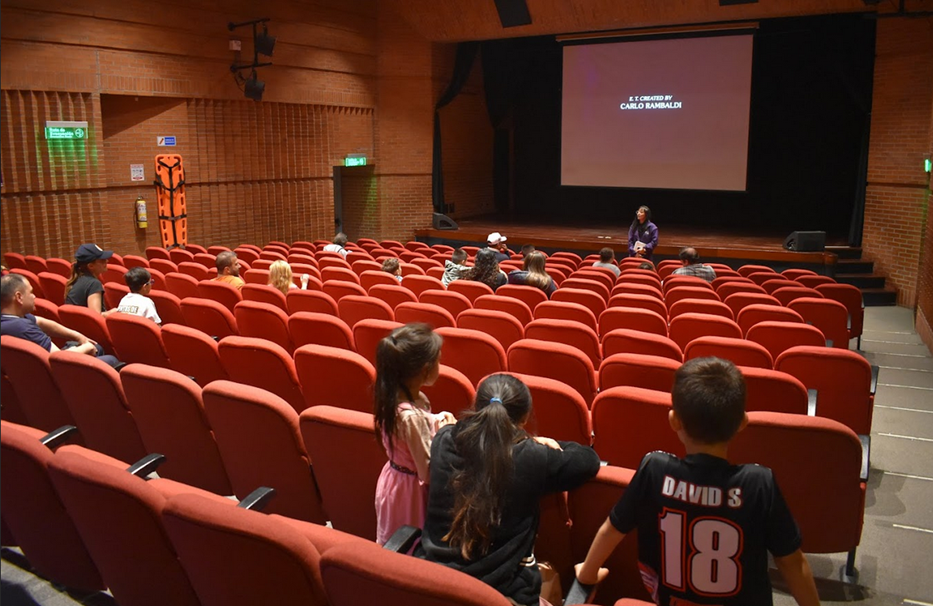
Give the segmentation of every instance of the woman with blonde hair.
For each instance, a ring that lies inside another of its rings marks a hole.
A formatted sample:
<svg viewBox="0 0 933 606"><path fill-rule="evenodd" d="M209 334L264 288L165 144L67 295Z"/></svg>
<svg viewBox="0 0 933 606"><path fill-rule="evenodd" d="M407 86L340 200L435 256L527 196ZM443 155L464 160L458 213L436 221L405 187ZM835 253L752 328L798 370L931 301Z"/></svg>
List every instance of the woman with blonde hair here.
<svg viewBox="0 0 933 606"><path fill-rule="evenodd" d="M278 260L273 262L269 269L269 280L268 284L274 287L287 296L289 290L298 288L293 281L293 276L292 271L288 263L282 260ZM301 275L301 289L307 289L309 278L308 274Z"/></svg>
<svg viewBox="0 0 933 606"><path fill-rule="evenodd" d="M546 260L544 255L539 252L535 251L528 254L524 259L523 266L524 270L514 270L508 274L508 283L512 284L533 286L542 290L550 297L557 287L553 280L546 272L545 268Z"/></svg>

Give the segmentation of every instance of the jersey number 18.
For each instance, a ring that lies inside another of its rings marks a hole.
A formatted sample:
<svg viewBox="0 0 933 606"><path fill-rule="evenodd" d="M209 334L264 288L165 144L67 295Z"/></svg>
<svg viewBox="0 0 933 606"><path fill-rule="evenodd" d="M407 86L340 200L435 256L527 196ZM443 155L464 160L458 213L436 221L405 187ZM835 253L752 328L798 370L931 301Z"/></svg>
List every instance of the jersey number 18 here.
<svg viewBox="0 0 933 606"><path fill-rule="evenodd" d="M687 515L683 512L665 508L659 519L659 527L662 538L662 580L667 586L682 591L686 591L685 580L693 592L700 595L727 596L736 594L741 586L742 571L738 558L742 552L743 542L743 531L730 521L712 517L701 517L694 519L686 529Z"/></svg>

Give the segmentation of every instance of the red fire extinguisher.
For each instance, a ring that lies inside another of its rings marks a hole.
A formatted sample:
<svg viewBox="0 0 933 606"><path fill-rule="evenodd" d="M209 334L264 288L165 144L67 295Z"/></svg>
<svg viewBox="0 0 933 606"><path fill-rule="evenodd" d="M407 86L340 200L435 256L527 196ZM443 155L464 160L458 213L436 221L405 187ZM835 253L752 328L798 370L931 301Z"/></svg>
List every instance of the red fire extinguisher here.
<svg viewBox="0 0 933 606"><path fill-rule="evenodd" d="M147 211L146 202L140 195L135 202L135 212L137 227L141 229L147 228L148 226Z"/></svg>

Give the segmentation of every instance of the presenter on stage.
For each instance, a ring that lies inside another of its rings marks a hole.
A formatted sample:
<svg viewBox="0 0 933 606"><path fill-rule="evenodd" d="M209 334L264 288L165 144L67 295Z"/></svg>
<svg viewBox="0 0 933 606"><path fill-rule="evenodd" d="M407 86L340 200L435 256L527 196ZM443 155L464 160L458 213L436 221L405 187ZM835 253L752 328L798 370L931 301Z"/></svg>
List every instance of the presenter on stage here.
<svg viewBox="0 0 933 606"><path fill-rule="evenodd" d="M636 217L631 224L628 235L628 247L629 257L638 257L646 259L650 259L655 248L658 242L658 229L656 225L651 222L651 210L646 206L640 206L636 213Z"/></svg>

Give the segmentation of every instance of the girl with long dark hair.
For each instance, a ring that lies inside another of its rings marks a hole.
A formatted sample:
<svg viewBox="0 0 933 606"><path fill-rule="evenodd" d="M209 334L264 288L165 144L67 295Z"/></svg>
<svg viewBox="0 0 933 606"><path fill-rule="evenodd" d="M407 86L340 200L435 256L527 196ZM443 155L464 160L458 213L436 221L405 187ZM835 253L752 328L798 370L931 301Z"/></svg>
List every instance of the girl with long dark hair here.
<svg viewBox="0 0 933 606"><path fill-rule="evenodd" d="M493 291L507 282L507 276L500 270L495 251L489 248L485 248L478 251L475 257L474 266L465 277L470 280L481 282L492 288Z"/></svg>
<svg viewBox="0 0 933 606"><path fill-rule="evenodd" d="M439 375L439 363L442 340L427 324L413 323L395 329L378 344L376 354L377 375L374 391L374 417L375 429L385 448L389 459L379 477L376 490L375 504L377 519L377 543L384 544L400 525L410 525L419 527L423 525L426 503L431 441L437 430L447 424L456 422L454 416L448 412L433 414L427 397L421 391L421 387L432 385Z"/></svg>
<svg viewBox="0 0 933 606"><path fill-rule="evenodd" d="M72 276L68 279L65 289L65 303L75 305L83 306L102 315L107 315L107 311L103 296L104 289L99 277L107 268L107 261L113 256L113 251L104 250L95 244L88 243L82 245L77 249L74 262L72 266Z"/></svg>
<svg viewBox="0 0 933 606"><path fill-rule="evenodd" d="M543 495L573 489L595 476L599 468L599 458L592 449L573 442L558 442L548 438L531 437L524 428L532 412L531 395L526 385L512 375L496 374L486 378L478 388L473 410L466 412L457 424L440 430L433 441L428 510L421 543L427 559L458 569L487 583L518 605L539 605L540 601L541 577L533 554L540 516L538 503Z"/></svg>
<svg viewBox="0 0 933 606"><path fill-rule="evenodd" d="M643 205L636 211L636 215L629 229L628 238L628 257L636 256L647 259L651 258L652 254L658 243L658 228L651 220L651 212L649 207Z"/></svg>

